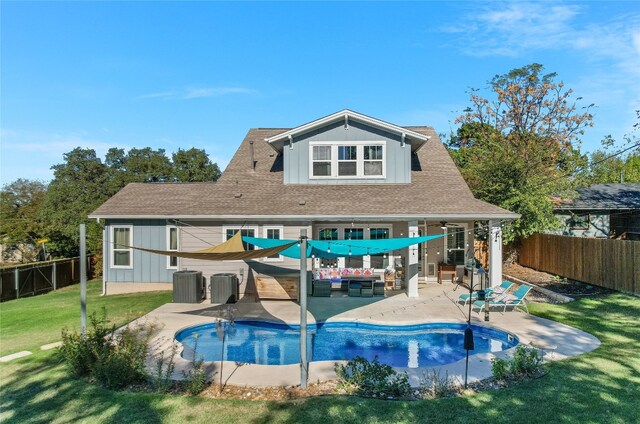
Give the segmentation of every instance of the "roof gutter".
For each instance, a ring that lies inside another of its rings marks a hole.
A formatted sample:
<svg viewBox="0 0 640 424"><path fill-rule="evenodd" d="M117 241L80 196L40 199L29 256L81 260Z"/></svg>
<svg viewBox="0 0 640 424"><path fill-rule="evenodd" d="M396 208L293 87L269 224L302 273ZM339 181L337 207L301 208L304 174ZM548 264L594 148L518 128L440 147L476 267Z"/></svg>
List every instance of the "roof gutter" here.
<svg viewBox="0 0 640 424"><path fill-rule="evenodd" d="M343 221L355 222L373 220L398 221L431 219L438 220L480 220L503 219L518 219L521 215L512 213L490 214L439 214L432 213L428 214L361 215L251 215L180 215L125 215L95 214L89 215L89 218L118 219L205 219L246 221L253 220L302 220Z"/></svg>

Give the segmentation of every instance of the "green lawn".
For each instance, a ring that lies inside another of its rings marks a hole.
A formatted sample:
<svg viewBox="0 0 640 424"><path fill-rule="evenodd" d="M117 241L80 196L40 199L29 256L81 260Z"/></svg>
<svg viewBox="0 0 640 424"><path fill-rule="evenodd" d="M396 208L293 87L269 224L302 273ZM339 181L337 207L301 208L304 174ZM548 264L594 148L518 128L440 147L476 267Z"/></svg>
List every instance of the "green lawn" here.
<svg viewBox="0 0 640 424"><path fill-rule="evenodd" d="M23 350L36 351L41 345L61 340L61 329L66 326L70 329L80 329L80 289L79 284L71 286L43 295L19 299L0 303L0 357ZM108 296L101 296L101 282L97 280L87 282L87 314L96 311L100 314L103 307L107 308L108 319L120 326L167 302L171 302L171 292L152 292L148 293Z"/></svg>
<svg viewBox="0 0 640 424"><path fill-rule="evenodd" d="M385 422L510 423L640 423L640 299L620 294L581 300L565 305L531 305L532 313L578 327L597 336L603 344L591 353L548 365L548 375L505 389L488 391L473 396L419 402L382 401L345 396L330 396L285 402L204 399L179 396L109 391L70 377L51 352L43 352L0 366L2 385L0 389L0 422L136 422L251 423L276 422L287 423L336 422L367 423Z"/></svg>

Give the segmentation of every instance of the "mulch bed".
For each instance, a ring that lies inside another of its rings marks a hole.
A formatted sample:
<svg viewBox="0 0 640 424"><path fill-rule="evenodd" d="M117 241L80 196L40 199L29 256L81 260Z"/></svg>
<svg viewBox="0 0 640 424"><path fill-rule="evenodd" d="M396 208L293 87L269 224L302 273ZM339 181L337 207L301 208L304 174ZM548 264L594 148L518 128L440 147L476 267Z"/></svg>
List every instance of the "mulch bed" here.
<svg viewBox="0 0 640 424"><path fill-rule="evenodd" d="M607 294L613 291L609 289L573 280L559 277L545 272L537 271L533 269L522 266L516 263L503 266L503 273L534 284L557 293L571 297L592 296ZM537 292L536 297L541 296ZM537 299L531 298L535 301Z"/></svg>

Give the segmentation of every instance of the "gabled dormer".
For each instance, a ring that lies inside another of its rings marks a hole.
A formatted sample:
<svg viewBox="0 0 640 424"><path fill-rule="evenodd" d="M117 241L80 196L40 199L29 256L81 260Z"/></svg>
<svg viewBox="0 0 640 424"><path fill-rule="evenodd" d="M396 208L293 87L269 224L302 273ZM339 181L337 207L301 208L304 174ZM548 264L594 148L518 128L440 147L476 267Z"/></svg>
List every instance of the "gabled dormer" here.
<svg viewBox="0 0 640 424"><path fill-rule="evenodd" d="M411 157L430 137L426 135L349 110L343 110L333 114L265 139L267 143L283 157L285 184L362 184L411 183Z"/></svg>

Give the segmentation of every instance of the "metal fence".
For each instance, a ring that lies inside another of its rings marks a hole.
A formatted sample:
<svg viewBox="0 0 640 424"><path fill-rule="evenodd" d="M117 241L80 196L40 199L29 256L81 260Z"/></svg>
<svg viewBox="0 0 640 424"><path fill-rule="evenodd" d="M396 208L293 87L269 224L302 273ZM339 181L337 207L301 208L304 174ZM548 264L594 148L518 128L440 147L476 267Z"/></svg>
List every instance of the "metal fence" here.
<svg viewBox="0 0 640 424"><path fill-rule="evenodd" d="M41 294L80 282L80 257L64 259L26 264L0 268L0 301L4 301ZM93 274L92 258L87 256L87 278L91 278Z"/></svg>
<svg viewBox="0 0 640 424"><path fill-rule="evenodd" d="M536 234L523 241L518 261L521 265L591 284L629 293L640 294L640 241L601 239L573 237L542 234Z"/></svg>

